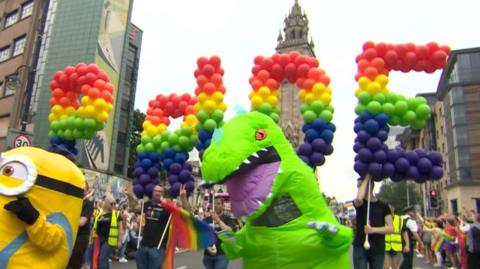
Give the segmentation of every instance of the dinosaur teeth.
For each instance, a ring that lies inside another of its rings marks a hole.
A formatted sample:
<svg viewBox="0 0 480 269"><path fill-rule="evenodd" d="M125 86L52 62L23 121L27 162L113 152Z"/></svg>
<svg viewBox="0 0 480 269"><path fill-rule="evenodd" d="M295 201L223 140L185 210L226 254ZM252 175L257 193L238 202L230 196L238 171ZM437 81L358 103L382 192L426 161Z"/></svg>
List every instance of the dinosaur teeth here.
<svg viewBox="0 0 480 269"><path fill-rule="evenodd" d="M267 195L267 199L270 199L272 197L272 193L271 192Z"/></svg>
<svg viewBox="0 0 480 269"><path fill-rule="evenodd" d="M254 153L251 155L257 158L259 158L259 155L256 153Z"/></svg>
<svg viewBox="0 0 480 269"><path fill-rule="evenodd" d="M268 151L268 149L264 148L262 148L261 151Z"/></svg>
<svg viewBox="0 0 480 269"><path fill-rule="evenodd" d="M250 161L247 159L246 158L243 162L243 163L248 164L250 164Z"/></svg>
<svg viewBox="0 0 480 269"><path fill-rule="evenodd" d="M279 168L279 169L277 173L279 174L283 173L283 170Z"/></svg>

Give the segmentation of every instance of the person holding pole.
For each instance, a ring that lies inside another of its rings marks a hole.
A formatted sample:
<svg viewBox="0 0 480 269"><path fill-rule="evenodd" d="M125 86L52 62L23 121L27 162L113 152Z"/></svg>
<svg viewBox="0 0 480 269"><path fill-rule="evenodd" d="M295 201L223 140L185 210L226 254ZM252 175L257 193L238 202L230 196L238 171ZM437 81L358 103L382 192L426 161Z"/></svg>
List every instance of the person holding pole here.
<svg viewBox="0 0 480 269"><path fill-rule="evenodd" d="M358 189L357 196L353 202L356 212L356 227L353 245L353 259L354 269L382 269L384 264L385 248L385 235L393 232L392 216L389 208L387 204L381 201L374 196L373 191L374 184L369 174L363 179L358 182Z"/></svg>

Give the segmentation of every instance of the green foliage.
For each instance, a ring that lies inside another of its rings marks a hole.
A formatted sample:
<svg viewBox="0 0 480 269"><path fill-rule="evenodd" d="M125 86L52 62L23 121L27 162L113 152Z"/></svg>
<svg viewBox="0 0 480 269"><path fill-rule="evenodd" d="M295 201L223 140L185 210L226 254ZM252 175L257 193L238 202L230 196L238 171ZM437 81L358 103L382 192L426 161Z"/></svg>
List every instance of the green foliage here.
<svg viewBox="0 0 480 269"><path fill-rule="evenodd" d="M134 165L137 160L137 152L136 148L141 142L141 137L140 135L143 130L143 123L146 115L138 109L134 109L133 113L129 127L128 139L130 144L129 147L129 153L128 166L127 177L133 179L133 171Z"/></svg>
<svg viewBox="0 0 480 269"><path fill-rule="evenodd" d="M380 188L380 192L376 196L381 200L387 203L392 203L396 209L397 213L402 214L401 210L408 205L407 194L407 185L408 185L410 205L420 204L422 203L420 194L416 190L417 183L403 181L396 183L389 180L383 182L382 186Z"/></svg>

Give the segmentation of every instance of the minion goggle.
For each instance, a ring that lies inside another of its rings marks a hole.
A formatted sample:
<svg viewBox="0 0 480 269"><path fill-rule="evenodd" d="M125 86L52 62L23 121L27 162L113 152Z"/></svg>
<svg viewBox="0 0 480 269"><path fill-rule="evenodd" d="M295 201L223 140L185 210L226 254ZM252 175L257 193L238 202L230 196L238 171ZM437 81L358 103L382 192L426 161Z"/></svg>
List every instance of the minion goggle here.
<svg viewBox="0 0 480 269"><path fill-rule="evenodd" d="M22 155L14 155L6 156L2 154L0 156L0 194L7 196L18 196L28 191L35 185L49 189L79 198L83 198L84 193L83 189L66 182L42 175L38 174L36 167L30 159Z"/></svg>

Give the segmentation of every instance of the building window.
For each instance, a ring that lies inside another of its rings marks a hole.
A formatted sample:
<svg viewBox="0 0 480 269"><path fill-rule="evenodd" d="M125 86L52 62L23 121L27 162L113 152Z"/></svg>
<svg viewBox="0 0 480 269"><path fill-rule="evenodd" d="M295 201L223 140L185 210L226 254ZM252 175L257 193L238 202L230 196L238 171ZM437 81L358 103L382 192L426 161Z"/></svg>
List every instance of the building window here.
<svg viewBox="0 0 480 269"><path fill-rule="evenodd" d="M0 62L6 61L10 56L10 48L8 45L7 47L1 48L0 51Z"/></svg>
<svg viewBox="0 0 480 269"><path fill-rule="evenodd" d="M15 39L13 49L13 56L16 56L22 54L24 51L26 40L26 36L22 36L22 37Z"/></svg>
<svg viewBox="0 0 480 269"><path fill-rule="evenodd" d="M10 83L7 82L8 77L11 76L11 75L7 76L4 82L4 87L2 88L0 87L1 91L2 89L1 96L4 97L9 96L14 94L17 89L18 86L14 84Z"/></svg>
<svg viewBox="0 0 480 269"><path fill-rule="evenodd" d="M23 19L31 15L33 11L33 1L28 1L22 5L21 12L21 19Z"/></svg>
<svg viewBox="0 0 480 269"><path fill-rule="evenodd" d="M5 19L5 27L8 27L12 25L17 22L18 18L18 10L16 10L7 15Z"/></svg>

